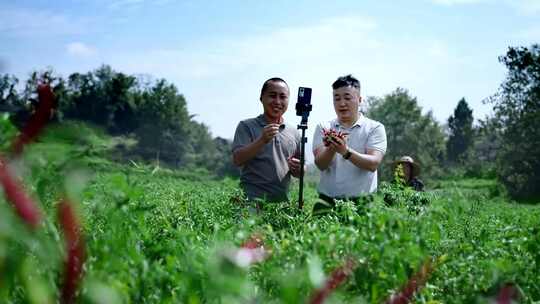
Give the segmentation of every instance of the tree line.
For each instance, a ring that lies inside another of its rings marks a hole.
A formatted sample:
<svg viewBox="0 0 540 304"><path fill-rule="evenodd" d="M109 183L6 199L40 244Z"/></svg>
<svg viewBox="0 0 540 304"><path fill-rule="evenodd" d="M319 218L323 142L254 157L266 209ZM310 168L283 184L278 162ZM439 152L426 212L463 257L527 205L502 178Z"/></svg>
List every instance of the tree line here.
<svg viewBox="0 0 540 304"><path fill-rule="evenodd" d="M367 97L367 116L382 122L386 128L388 143L388 151L380 168L381 180L390 180L392 176L392 163L402 155L410 155L422 165L422 176L428 180L450 174L497 177L506 187L509 194L518 199L532 199L540 197L540 94L540 46L536 44L529 47L512 47L498 60L507 67L507 75L498 91L484 101L493 105L494 115L480 120L474 125L473 112L464 97L458 101L454 112L443 126L435 120L431 111L423 114L416 98L405 89L399 88L383 97ZM32 73L21 92L17 90L19 80L11 75L0 75L0 111L12 112L14 121L20 125L29 116L35 96L34 90L38 81L51 83L58 98L57 120L74 119L84 121L103 127L113 135L129 135L137 138L137 147L129 152L144 159L157 159L171 166L179 168L202 167L221 175L234 175L238 173L230 161L230 141L223 138L213 138L206 125L193 120L193 115L189 114L185 99L174 85L163 79L151 80L114 71L106 65L85 74L75 73L64 79L50 71Z"/></svg>
<svg viewBox="0 0 540 304"><path fill-rule="evenodd" d="M428 178L451 174L463 176L497 177L514 199L535 201L540 197L540 129L540 45L535 44L529 47L510 47L505 55L499 57L499 61L507 67L507 75L497 92L483 101L492 105L494 114L479 120L474 125L473 112L464 97L458 101L453 113L448 119L446 125L440 125L433 117L431 111L424 114L415 97L406 90L400 88L383 97L370 97L367 101L368 105L367 116L380 121L386 126L388 147L381 169L383 179L391 179L392 162L402 155L410 155L421 163L424 177Z"/></svg>
<svg viewBox="0 0 540 304"><path fill-rule="evenodd" d="M54 119L60 122L67 120L80 120L103 128L112 135L132 136L137 142L136 147L122 151L126 156L137 157L147 160L158 160L162 163L175 168L205 168L220 176L237 174L237 169L230 163L230 141L219 137L213 138L206 125L194 120L194 115L189 114L185 98L174 85L163 79L154 80L143 77L138 77L114 71L110 66L104 65L95 70L87 73L72 73L66 80L49 69L45 71L33 71L21 90L17 90L20 81L12 75L0 75L0 112L11 112L15 125L22 126L30 115L36 102L35 89L38 83L49 83L53 88L58 103Z"/></svg>

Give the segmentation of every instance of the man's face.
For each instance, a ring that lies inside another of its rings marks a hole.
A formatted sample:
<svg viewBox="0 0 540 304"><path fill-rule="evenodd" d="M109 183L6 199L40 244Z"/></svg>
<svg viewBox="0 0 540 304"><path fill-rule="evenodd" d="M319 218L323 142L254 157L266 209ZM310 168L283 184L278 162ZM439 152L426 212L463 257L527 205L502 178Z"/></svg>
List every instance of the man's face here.
<svg viewBox="0 0 540 304"><path fill-rule="evenodd" d="M352 87L343 87L333 90L333 94L334 108L339 121L347 121L357 117L358 113L359 106L361 99L358 90Z"/></svg>
<svg viewBox="0 0 540 304"><path fill-rule="evenodd" d="M261 101L263 105L264 109L264 114L272 120L276 120L280 118L286 111L288 106L289 96L289 90L288 86L284 83L280 81L270 82L261 97Z"/></svg>

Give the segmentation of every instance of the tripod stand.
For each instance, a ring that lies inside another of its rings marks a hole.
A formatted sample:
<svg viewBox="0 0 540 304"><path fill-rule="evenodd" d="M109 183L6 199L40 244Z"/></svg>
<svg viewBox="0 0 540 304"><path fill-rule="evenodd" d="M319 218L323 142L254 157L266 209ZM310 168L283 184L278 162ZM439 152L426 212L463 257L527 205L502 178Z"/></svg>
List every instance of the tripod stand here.
<svg viewBox="0 0 540 304"><path fill-rule="evenodd" d="M301 123L297 126L297 129L301 129L302 130L301 139L300 162L300 166L299 189L299 209L302 209L304 204L303 195L304 171L305 157L305 143L307 143L307 139L305 136L305 132L307 128L307 118L306 116L304 121L304 117L303 115Z"/></svg>
<svg viewBox="0 0 540 304"><path fill-rule="evenodd" d="M307 129L307 125L309 113L312 109L311 100L312 89L305 87L299 87L298 94L298 100L296 106L296 115L302 117L300 124L298 125L298 129L302 130L301 140L300 163L300 168L299 201L299 209L302 209L304 204L303 197L304 167L305 159L305 143L307 142L307 138L305 136L305 130Z"/></svg>

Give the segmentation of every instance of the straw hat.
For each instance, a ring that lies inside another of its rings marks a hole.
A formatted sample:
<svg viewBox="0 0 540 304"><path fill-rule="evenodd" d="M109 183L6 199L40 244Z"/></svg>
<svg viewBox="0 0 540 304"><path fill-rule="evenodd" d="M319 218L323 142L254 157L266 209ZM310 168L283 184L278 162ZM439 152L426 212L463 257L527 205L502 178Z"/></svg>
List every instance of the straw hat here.
<svg viewBox="0 0 540 304"><path fill-rule="evenodd" d="M412 157L408 156L402 156L401 158L394 163L394 169L398 165L403 163L407 163L411 165L412 171L412 177L416 177L419 175L420 171L420 166L416 163L414 161Z"/></svg>

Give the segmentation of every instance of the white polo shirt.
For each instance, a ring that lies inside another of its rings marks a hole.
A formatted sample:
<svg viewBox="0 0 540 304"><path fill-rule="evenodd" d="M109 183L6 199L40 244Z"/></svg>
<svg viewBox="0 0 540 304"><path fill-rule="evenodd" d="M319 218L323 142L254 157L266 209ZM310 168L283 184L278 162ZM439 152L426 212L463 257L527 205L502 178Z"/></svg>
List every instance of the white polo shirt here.
<svg viewBox="0 0 540 304"><path fill-rule="evenodd" d="M337 153L326 170L321 171L318 192L334 198L358 197L363 194L374 192L377 188L377 171L373 172L359 168L349 161L344 159L341 155ZM324 147L322 128L331 129L348 133L347 140L348 147L360 153L365 154L368 149L374 149L380 151L384 154L386 152L387 144L385 129L381 123L366 117L360 113L357 121L352 127L348 128L341 126L337 119L317 125L314 135L313 142L313 153L317 148Z"/></svg>

